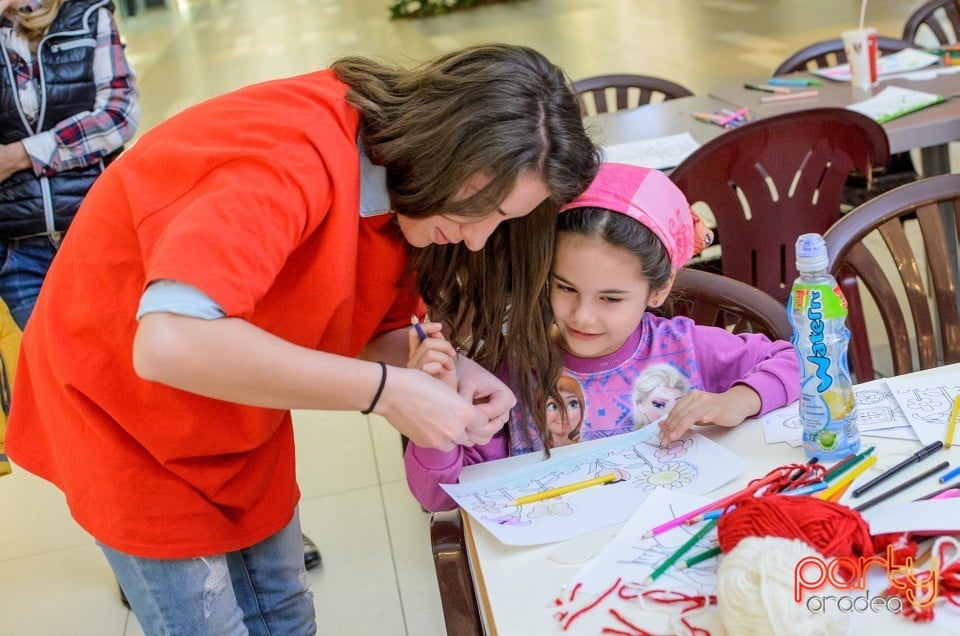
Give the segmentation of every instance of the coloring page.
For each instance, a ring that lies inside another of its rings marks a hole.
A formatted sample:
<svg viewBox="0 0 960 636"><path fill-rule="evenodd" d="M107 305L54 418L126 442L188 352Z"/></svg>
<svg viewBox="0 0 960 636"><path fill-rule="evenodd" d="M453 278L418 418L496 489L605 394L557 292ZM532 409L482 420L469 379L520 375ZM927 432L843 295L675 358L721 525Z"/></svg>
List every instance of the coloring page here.
<svg viewBox="0 0 960 636"><path fill-rule="evenodd" d="M606 146L603 149L605 161L623 163L644 167L663 170L676 166L694 151L698 149L699 145L689 133L680 133L661 137Z"/></svg>
<svg viewBox="0 0 960 636"><path fill-rule="evenodd" d="M585 565L566 588L580 582L582 591L589 594L597 594L608 588L613 581L620 577L626 584L640 586L651 573L699 530L704 522L688 525L684 524L649 538L644 538L644 533L653 527L709 503L711 499L663 490L657 490L649 496L607 545ZM694 594L715 594L718 559L712 558L689 568L670 567L650 585L655 588ZM717 535L715 529L702 538L681 557L680 561L696 556L715 546Z"/></svg>
<svg viewBox="0 0 960 636"><path fill-rule="evenodd" d="M625 521L651 493L659 489L668 492L703 494L721 486L741 473L747 465L743 459L696 432L665 447L658 442L657 427L647 427L638 431L573 446L565 453L554 452L552 458L517 467L516 457L485 463L483 472L490 476L485 479L441 486L459 505L498 539L508 545L533 545L565 540ZM611 474L616 476L617 482L588 487L528 503L519 503L516 499ZM504 470L497 474L496 465L501 462Z"/></svg>
<svg viewBox="0 0 960 636"><path fill-rule="evenodd" d="M919 378L902 377L886 379L888 386L923 446L935 441L944 439L954 399L960 392L960 373L954 372ZM956 434L953 443L957 442Z"/></svg>

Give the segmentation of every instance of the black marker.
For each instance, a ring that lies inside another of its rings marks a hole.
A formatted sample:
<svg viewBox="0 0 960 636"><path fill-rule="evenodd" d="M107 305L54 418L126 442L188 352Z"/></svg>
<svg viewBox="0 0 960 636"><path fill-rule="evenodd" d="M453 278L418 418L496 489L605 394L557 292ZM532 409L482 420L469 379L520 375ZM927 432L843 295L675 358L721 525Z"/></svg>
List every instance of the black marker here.
<svg viewBox="0 0 960 636"><path fill-rule="evenodd" d="M930 455L943 447L944 443L938 440L921 449L909 457L863 485L859 487L852 492L853 497L857 497L901 471L913 463L921 461Z"/></svg>

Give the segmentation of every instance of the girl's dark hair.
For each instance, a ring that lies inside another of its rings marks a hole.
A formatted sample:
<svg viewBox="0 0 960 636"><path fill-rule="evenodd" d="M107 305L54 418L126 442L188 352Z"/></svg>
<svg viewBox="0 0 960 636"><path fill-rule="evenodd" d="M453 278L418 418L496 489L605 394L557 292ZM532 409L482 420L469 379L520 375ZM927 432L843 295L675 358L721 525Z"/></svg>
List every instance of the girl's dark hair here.
<svg viewBox="0 0 960 636"><path fill-rule="evenodd" d="M570 233L599 238L612 245L627 250L636 255L639 260L643 277L647 280L651 291L656 291L668 283L672 270L669 254L659 237L646 226L623 214L600 208L585 207L572 209L559 215L557 229L558 233Z"/></svg>
<svg viewBox="0 0 960 636"><path fill-rule="evenodd" d="M552 388L560 374L561 361L547 334L551 319L547 289L558 206L580 194L591 183L599 164L599 152L584 131L579 104L564 73L535 50L525 47L500 44L472 47L449 53L408 70L359 57L342 58L331 66L348 88L347 99L360 112L362 144L371 161L385 168L393 210L415 219L446 213L468 216L490 215L511 191L521 174L529 171L541 177L551 196L529 215L502 223L479 252L471 252L461 244L428 246L414 257L420 291L431 311L431 319L446 322L460 345L483 366L491 370L506 361L519 399L545 427L545 415L533 395L538 382ZM484 188L458 201L463 185L479 173L491 180Z"/></svg>

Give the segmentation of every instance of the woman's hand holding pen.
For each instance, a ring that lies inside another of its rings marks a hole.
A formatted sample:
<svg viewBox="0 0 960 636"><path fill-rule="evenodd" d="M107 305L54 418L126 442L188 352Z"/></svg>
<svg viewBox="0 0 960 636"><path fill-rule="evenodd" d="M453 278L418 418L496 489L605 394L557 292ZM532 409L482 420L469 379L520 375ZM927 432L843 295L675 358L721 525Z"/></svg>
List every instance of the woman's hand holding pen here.
<svg viewBox="0 0 960 636"><path fill-rule="evenodd" d="M659 422L660 431L659 436L661 442L668 444L678 440L694 425L715 425L729 427L736 426L760 411L761 403L759 395L751 388L745 385L737 384L724 393L713 393L697 390L692 391L680 398L666 417Z"/></svg>

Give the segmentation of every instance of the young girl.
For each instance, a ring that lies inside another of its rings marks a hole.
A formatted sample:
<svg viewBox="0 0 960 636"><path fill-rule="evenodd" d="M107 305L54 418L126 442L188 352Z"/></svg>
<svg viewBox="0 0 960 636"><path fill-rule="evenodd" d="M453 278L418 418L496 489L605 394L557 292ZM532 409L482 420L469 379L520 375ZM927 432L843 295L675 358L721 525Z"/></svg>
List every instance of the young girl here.
<svg viewBox="0 0 960 636"><path fill-rule="evenodd" d="M721 328L698 326L686 317L661 318L646 310L664 304L678 268L691 258L699 235L697 222L680 190L661 172L627 165L604 163L588 190L561 209L550 290L557 342L562 354L565 374L577 380L585 393L580 440L598 439L634 430L634 385L647 368L668 366L683 378L687 391L659 423L660 442L669 444L683 436L693 425L733 426L796 400L799 389L799 364L790 344L757 334L732 334ZM550 433L535 426L529 413L515 407L508 425L487 444L442 451L409 444L405 458L408 483L415 497L429 510L449 509L455 505L438 484L457 482L462 466L545 448ZM430 324L430 337L421 343L411 340L411 365L435 375L449 374L455 353L439 334L440 325Z"/></svg>

